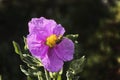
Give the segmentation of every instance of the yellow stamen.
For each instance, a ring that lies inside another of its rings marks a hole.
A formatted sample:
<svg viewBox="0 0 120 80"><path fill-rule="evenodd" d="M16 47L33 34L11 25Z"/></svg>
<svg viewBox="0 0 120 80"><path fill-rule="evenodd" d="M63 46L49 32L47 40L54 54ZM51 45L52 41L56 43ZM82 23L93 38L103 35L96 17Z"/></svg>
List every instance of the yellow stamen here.
<svg viewBox="0 0 120 80"><path fill-rule="evenodd" d="M50 36L49 36L46 41L46 44L50 47L51 47L55 46L58 39L58 37L54 34Z"/></svg>

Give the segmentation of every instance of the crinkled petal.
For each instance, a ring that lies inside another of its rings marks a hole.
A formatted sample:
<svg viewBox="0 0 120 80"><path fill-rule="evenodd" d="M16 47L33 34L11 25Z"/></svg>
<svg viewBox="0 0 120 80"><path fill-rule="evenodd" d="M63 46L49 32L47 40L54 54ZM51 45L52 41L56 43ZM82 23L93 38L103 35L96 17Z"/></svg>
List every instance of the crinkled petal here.
<svg viewBox="0 0 120 80"><path fill-rule="evenodd" d="M37 37L39 37L43 40L45 40L49 35L47 32L45 26L44 28L44 23L42 22L46 19L43 17L39 18L32 18L32 20L28 23L29 29L29 34L35 34L40 35Z"/></svg>
<svg viewBox="0 0 120 80"><path fill-rule="evenodd" d="M30 20L28 24L29 28L29 33L31 33L35 31L35 28L40 29L41 29L41 28L43 25L43 20L46 18L42 17L40 18L32 18L31 21Z"/></svg>
<svg viewBox="0 0 120 80"><path fill-rule="evenodd" d="M46 54L48 50L48 46L46 46L42 40L40 40L36 34L29 34L27 37L27 44L29 51L30 49L31 54L37 58L41 59L44 58L45 54L45 52Z"/></svg>
<svg viewBox="0 0 120 80"><path fill-rule="evenodd" d="M44 23L46 23L45 27L47 32L49 33L47 34L51 34L49 35L53 34L53 32L54 28L58 25L57 24L54 20L50 19L47 20L46 18L46 22Z"/></svg>
<svg viewBox="0 0 120 80"><path fill-rule="evenodd" d="M65 30L62 26L63 25L59 24L54 28L53 33L57 35L57 36L62 35L64 34Z"/></svg>
<svg viewBox="0 0 120 80"><path fill-rule="evenodd" d="M29 29L29 33L34 33L39 32L39 33L43 32L47 33L47 36L51 35L52 33L53 35L53 30L56 26L57 24L54 20L50 19L47 19L43 17L39 17L41 18L32 18L32 20L28 23Z"/></svg>
<svg viewBox="0 0 120 80"><path fill-rule="evenodd" d="M73 41L67 38L63 38L63 39L55 48L57 52L56 53L58 57L64 61L68 61L73 59L74 49L74 43L72 42Z"/></svg>
<svg viewBox="0 0 120 80"><path fill-rule="evenodd" d="M56 54L56 52L54 48L53 49L49 49L48 55L47 53L44 59L42 59L42 63L44 66L44 68L51 72L59 72L57 71L61 70L61 67L62 69L64 62L63 64L63 60L60 59Z"/></svg>

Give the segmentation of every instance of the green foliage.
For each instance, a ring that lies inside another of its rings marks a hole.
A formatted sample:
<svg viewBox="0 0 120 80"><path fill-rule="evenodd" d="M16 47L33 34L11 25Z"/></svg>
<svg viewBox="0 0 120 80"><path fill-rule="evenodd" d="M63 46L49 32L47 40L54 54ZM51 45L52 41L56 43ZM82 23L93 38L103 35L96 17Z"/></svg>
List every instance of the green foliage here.
<svg viewBox="0 0 120 80"><path fill-rule="evenodd" d="M14 41L13 40L13 45L15 49L15 52L21 56L22 56L22 54L19 44Z"/></svg>
<svg viewBox="0 0 120 80"><path fill-rule="evenodd" d="M2 80L2 76L0 74L0 80Z"/></svg>
<svg viewBox="0 0 120 80"><path fill-rule="evenodd" d="M32 56L31 56L28 54L23 54L22 58L23 57L22 59L24 63L25 62L27 64L29 64L27 65L31 67L34 66L39 67L43 65L41 64L40 60L37 59Z"/></svg>
<svg viewBox="0 0 120 80"><path fill-rule="evenodd" d="M71 34L64 36L74 41L76 41L79 35L77 34Z"/></svg>
<svg viewBox="0 0 120 80"><path fill-rule="evenodd" d="M14 41L13 40L13 45L16 53L19 55L20 55L21 60L27 64L29 66L39 66L37 67L42 66L41 62L39 62L41 61L36 58L30 55L28 54L30 53L27 53L23 54L20 48L19 44ZM24 52L26 52L25 50ZM26 45L25 44L25 46L26 46ZM26 48L25 49L26 51Z"/></svg>
<svg viewBox="0 0 120 80"><path fill-rule="evenodd" d="M71 70L73 74L77 74L81 72L83 69L85 62L86 59L85 56L83 56L79 59L73 60L70 64L70 72Z"/></svg>
<svg viewBox="0 0 120 80"><path fill-rule="evenodd" d="M24 67L25 66L20 65L20 68L23 73L27 76L31 74L33 73L27 73L29 72L25 70Z"/></svg>
<svg viewBox="0 0 120 80"><path fill-rule="evenodd" d="M66 74L67 78L67 80L79 80L75 77L79 77L74 75L76 75L76 74L80 73L83 69L85 62L86 59L85 56L83 56L79 59L76 59L71 62L70 65L70 66Z"/></svg>
<svg viewBox="0 0 120 80"><path fill-rule="evenodd" d="M26 66L20 65L20 68L23 73L27 76L27 80L34 80L31 78L36 77L36 79L39 78L37 79L42 80L42 72L39 70L42 66L41 62L39 62L41 61L36 58L32 56L28 53L25 52L27 52L27 48L25 47L24 46L24 51L22 52L19 45L17 45L19 44L14 41L13 42L13 45L16 53L19 55L20 55L21 60L28 65ZM25 43L25 39L24 37L24 41ZM25 45L26 47L26 42Z"/></svg>

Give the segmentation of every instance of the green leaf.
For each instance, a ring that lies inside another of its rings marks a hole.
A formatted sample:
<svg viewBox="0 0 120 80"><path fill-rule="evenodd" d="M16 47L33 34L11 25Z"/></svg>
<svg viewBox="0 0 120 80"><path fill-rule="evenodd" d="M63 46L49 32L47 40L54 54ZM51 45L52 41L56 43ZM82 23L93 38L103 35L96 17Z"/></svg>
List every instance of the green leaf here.
<svg viewBox="0 0 120 80"><path fill-rule="evenodd" d="M30 76L27 76L27 80L32 80Z"/></svg>
<svg viewBox="0 0 120 80"><path fill-rule="evenodd" d="M57 80L62 80L61 75L58 75L57 78Z"/></svg>
<svg viewBox="0 0 120 80"><path fill-rule="evenodd" d="M66 74L67 80L72 80L73 76L74 76L72 72L69 70L68 70Z"/></svg>
<svg viewBox="0 0 120 80"><path fill-rule="evenodd" d="M13 45L16 53L21 56L22 54L19 44L14 41L13 40Z"/></svg>
<svg viewBox="0 0 120 80"><path fill-rule="evenodd" d="M54 80L62 80L61 76L63 72L63 69L62 69L58 72L49 72L50 78L52 78Z"/></svg>
<svg viewBox="0 0 120 80"><path fill-rule="evenodd" d="M84 57L86 56L83 56L79 59L73 60L70 65L70 69L74 75L75 74L76 74L82 71L85 63L86 58Z"/></svg>
<svg viewBox="0 0 120 80"><path fill-rule="evenodd" d="M63 71L63 67L58 73L60 75L62 75Z"/></svg>
<svg viewBox="0 0 120 80"><path fill-rule="evenodd" d="M23 35L24 45L25 43L24 47L24 51L25 50L29 49L27 47L26 39Z"/></svg>
<svg viewBox="0 0 120 80"><path fill-rule="evenodd" d="M38 80L43 80L42 74L39 70L37 73Z"/></svg>
<svg viewBox="0 0 120 80"><path fill-rule="evenodd" d="M27 76L29 75L28 71L24 69L26 68L25 67L21 65L20 64L20 68L23 73Z"/></svg>
<svg viewBox="0 0 120 80"><path fill-rule="evenodd" d="M27 67L28 68L24 67L26 66L20 65L20 68L23 73L27 76L34 76L34 77L38 75L38 72L41 72L36 69L35 70Z"/></svg>
<svg viewBox="0 0 120 80"><path fill-rule="evenodd" d="M63 72L63 68L58 72L57 79L58 80L62 80L61 76Z"/></svg>
<svg viewBox="0 0 120 80"><path fill-rule="evenodd" d="M79 35L77 34L71 34L64 36L74 41L76 41L76 39L77 39Z"/></svg>
<svg viewBox="0 0 120 80"><path fill-rule="evenodd" d="M39 66L38 67L42 66L42 62L41 64L40 60L36 59L35 57L31 56L28 54L23 54L23 59L22 57L23 62L24 62L30 67L33 69L35 69L35 66Z"/></svg>
<svg viewBox="0 0 120 80"><path fill-rule="evenodd" d="M0 74L0 80L2 80L2 76Z"/></svg>

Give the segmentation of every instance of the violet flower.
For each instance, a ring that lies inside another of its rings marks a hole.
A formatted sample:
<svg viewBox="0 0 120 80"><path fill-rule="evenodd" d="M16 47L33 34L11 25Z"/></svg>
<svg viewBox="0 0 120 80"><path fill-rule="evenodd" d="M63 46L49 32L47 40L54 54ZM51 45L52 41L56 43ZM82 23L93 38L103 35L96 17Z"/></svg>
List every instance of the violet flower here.
<svg viewBox="0 0 120 80"><path fill-rule="evenodd" d="M27 44L28 48L32 55L33 56L39 59L42 63L45 69L46 69L51 72L57 72L63 67L64 61L69 61L73 59L74 47L74 43L70 39L63 37L63 35L65 31L65 30L62 26L61 24L57 24L54 20L50 19L47 19L43 17L39 18L32 18L32 20L28 23L29 29L29 34L27 36Z"/></svg>

